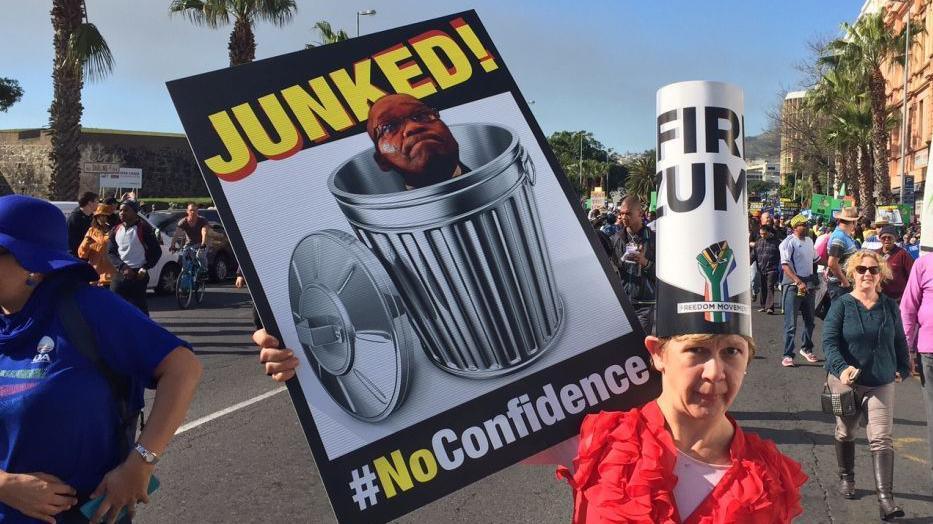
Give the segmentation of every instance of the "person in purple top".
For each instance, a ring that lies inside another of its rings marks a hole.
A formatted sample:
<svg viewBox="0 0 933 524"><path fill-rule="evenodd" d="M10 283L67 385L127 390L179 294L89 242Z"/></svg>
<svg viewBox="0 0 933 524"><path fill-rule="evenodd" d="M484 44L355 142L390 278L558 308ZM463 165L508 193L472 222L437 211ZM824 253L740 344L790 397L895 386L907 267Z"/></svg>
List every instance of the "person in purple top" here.
<svg viewBox="0 0 933 524"><path fill-rule="evenodd" d="M922 389L926 412L930 461L933 465L933 385L929 380L933 375L933 256L927 255L918 259L912 266L905 290L901 298L900 307L903 326L912 360L912 370L918 359ZM933 466L929 466L931 474L933 474Z"/></svg>

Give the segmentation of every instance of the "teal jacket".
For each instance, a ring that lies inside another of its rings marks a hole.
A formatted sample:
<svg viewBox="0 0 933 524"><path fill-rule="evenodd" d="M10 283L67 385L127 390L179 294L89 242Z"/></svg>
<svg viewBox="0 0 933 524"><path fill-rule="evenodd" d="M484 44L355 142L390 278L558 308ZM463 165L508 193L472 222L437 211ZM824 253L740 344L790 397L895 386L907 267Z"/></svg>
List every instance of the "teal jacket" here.
<svg viewBox="0 0 933 524"><path fill-rule="evenodd" d="M841 372L850 365L862 370L855 383L866 386L879 386L894 382L897 371L905 378L909 376L909 355L898 306L894 300L881 294L878 301L870 310L850 294L846 294L833 302L824 322L822 347L826 358L825 369L838 378Z"/></svg>

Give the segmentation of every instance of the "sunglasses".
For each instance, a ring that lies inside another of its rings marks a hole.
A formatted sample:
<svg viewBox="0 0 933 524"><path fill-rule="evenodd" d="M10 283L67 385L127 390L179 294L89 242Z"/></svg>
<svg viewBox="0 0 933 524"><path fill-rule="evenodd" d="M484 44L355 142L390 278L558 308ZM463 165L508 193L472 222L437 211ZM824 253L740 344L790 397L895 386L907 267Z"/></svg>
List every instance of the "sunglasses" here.
<svg viewBox="0 0 933 524"><path fill-rule="evenodd" d="M868 272L872 275L878 275L880 271L880 266L867 266L859 265L854 268L858 274L864 274Z"/></svg>

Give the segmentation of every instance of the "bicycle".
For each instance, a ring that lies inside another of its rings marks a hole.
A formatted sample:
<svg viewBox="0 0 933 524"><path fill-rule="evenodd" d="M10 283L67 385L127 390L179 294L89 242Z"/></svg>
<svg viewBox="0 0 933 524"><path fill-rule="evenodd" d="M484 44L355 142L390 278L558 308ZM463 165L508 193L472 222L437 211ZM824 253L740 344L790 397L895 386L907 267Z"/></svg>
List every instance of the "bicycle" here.
<svg viewBox="0 0 933 524"><path fill-rule="evenodd" d="M198 256L200 249L191 244L182 247L179 255L182 268L177 279L175 293L179 308L188 309L195 300L199 305L203 299L206 289L207 270L202 265Z"/></svg>

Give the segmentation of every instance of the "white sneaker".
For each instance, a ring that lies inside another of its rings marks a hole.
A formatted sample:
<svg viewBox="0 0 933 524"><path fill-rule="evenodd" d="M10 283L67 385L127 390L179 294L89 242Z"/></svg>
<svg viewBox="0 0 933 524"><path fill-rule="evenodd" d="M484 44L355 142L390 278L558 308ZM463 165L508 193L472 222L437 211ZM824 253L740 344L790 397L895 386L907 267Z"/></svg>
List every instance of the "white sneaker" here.
<svg viewBox="0 0 933 524"><path fill-rule="evenodd" d="M795 367L795 365L794 361L792 357L784 357L781 363L783 367Z"/></svg>
<svg viewBox="0 0 933 524"><path fill-rule="evenodd" d="M819 360L816 356L812 351L806 351L802 349L798 353L805 358L809 363L817 363Z"/></svg>

